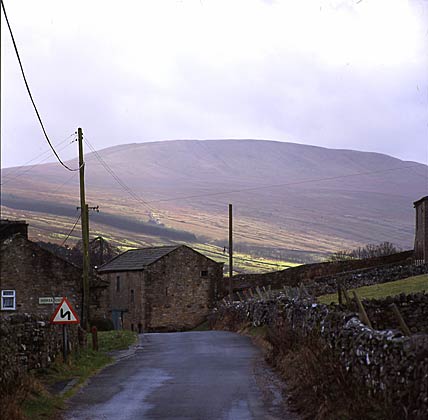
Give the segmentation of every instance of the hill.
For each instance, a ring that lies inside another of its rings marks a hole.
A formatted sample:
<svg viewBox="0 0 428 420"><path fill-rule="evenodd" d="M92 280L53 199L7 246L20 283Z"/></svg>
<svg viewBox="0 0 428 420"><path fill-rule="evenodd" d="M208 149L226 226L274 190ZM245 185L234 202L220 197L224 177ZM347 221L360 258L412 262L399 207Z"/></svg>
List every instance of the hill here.
<svg viewBox="0 0 428 420"><path fill-rule="evenodd" d="M294 258L307 260L341 249L372 243L388 241L406 249L413 246L414 222L413 201L426 194L427 167L421 164L403 161L383 154L323 148L292 143L256 140L179 140L121 145L86 154L87 201L90 206L99 205L102 212L90 214L94 234L102 234L119 243L135 245L154 244L182 241L218 245L222 249L227 243L227 204L234 203L235 240L239 249L285 259ZM66 171L55 163L2 169L2 211L4 215L26 217L41 237L52 236L52 218L54 218L61 238L77 215L76 208L79 204L78 176Z"/></svg>

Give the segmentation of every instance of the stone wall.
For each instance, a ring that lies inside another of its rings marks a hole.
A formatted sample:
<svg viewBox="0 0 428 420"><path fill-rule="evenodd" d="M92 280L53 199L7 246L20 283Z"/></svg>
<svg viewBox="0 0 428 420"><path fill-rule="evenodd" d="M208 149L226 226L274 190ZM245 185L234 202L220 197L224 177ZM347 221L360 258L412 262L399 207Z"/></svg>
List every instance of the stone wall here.
<svg viewBox="0 0 428 420"><path fill-rule="evenodd" d="M358 260L353 260L307 264L275 272L260 274L246 274L234 276L233 279L234 290L242 290L250 288L270 285L275 289L279 289L285 286L297 287L302 282L305 284L318 277L333 276L340 273L391 264L397 264L406 265L412 263L413 250L382 257ZM224 278L225 285L223 290L227 290L228 278Z"/></svg>
<svg viewBox="0 0 428 420"><path fill-rule="evenodd" d="M110 283L110 295L111 309L121 315L123 328L144 331L174 331L191 329L203 322L211 311L217 299L222 280L222 265L185 246L176 249L139 271L116 272L100 274Z"/></svg>
<svg viewBox="0 0 428 420"><path fill-rule="evenodd" d="M122 328L141 332L146 329L146 316L144 300L144 288L143 271L130 271L126 272L116 272L102 274L102 278L106 280L109 284L110 314L110 316L116 316L111 311L115 312L117 316L121 316Z"/></svg>
<svg viewBox="0 0 428 420"><path fill-rule="evenodd" d="M394 264L352 271L341 273L331 276L317 277L311 282L305 285L308 291L315 296L318 296L337 292L337 285L339 281L346 289L350 289L377 284L389 282L409 277L428 273L428 264L419 265L407 264ZM428 290L428 281L427 283L427 292Z"/></svg>
<svg viewBox="0 0 428 420"><path fill-rule="evenodd" d="M62 353L62 325L51 325L47 317L41 318L23 313L4 316L0 318L0 393L10 392L28 370L47 367L58 355ZM69 325L68 331L70 350L76 349L78 345L77 330L77 325Z"/></svg>
<svg viewBox="0 0 428 420"><path fill-rule="evenodd" d="M48 317L53 313L57 305L56 303L48 304L39 304L39 298L46 297L50 298L66 296L69 301L80 317L81 313L82 293L82 270L63 259L42 248L22 235L15 235L4 240L0 246L0 290L14 290L16 294L16 309L12 311L0 311L0 317L13 313L28 313L43 317ZM101 319L107 317L109 306L108 283L95 276L90 277L90 314L91 318Z"/></svg>
<svg viewBox="0 0 428 420"><path fill-rule="evenodd" d="M82 296L81 289L81 270L64 260L41 248L37 244L19 235L7 239L1 243L0 254L0 289L16 290L16 313L30 313L45 316L50 316L57 305L53 304L39 304L39 297L61 297L66 296L77 312L80 313ZM1 311L1 316L11 311Z"/></svg>
<svg viewBox="0 0 428 420"><path fill-rule="evenodd" d="M101 279L100 277L92 276L90 279L90 309L89 314L91 322L96 321L107 319L111 319L110 295L109 294L109 285L108 281Z"/></svg>
<svg viewBox="0 0 428 420"><path fill-rule="evenodd" d="M186 247L180 247L170 253L150 266L150 269L145 272L145 303L148 322L147 329L153 331L171 331L191 329L203 322L211 311L216 301L219 284L222 278L222 265Z"/></svg>
<svg viewBox="0 0 428 420"><path fill-rule="evenodd" d="M369 318L374 328L379 330L390 329L399 329L399 323L390 306L393 302L397 306L405 322L412 333L423 333L428 334L428 283L427 285L427 293L417 293L407 295L403 294L396 296L383 299L373 300L364 300L363 303Z"/></svg>
<svg viewBox="0 0 428 420"><path fill-rule="evenodd" d="M290 299L281 294L274 299L227 303L216 309L211 320L213 324L229 324L230 330L250 322L253 326L268 325L274 332L287 327L303 337L307 337L311 334L316 334L328 343L353 379L363 385L368 395L376 395L401 412L404 418L413 419L425 419L428 411L428 335L419 333L406 338L398 330L372 330L361 323L355 313L344 311L336 306L329 307L315 303L311 298L296 300ZM426 301L426 295L421 298L422 302L414 298L407 301L414 309L424 305ZM425 312L421 312L421 317L425 317Z"/></svg>

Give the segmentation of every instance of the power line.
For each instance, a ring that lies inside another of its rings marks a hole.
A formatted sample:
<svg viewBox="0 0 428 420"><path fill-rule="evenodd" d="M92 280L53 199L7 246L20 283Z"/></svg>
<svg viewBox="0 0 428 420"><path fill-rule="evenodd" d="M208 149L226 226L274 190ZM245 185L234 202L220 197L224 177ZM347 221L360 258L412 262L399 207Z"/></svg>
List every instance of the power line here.
<svg viewBox="0 0 428 420"><path fill-rule="evenodd" d="M70 171L79 171L80 168L74 169L71 168L64 163L59 156L51 142L48 136L41 118L35 103L28 83L25 74L21 60L18 50L11 27L7 16L3 0L1 0L1 5L13 44L16 56L17 57L21 72L27 91L35 112L45 138L55 156L61 165L65 168Z"/></svg>
<svg viewBox="0 0 428 420"><path fill-rule="evenodd" d="M37 155L31 159L22 164L16 167L12 168L7 172L9 172L6 176L6 178L24 169L27 165L50 152L50 150L45 150L45 151ZM75 133L72 133L66 138L54 146L58 147L73 136L75 136ZM33 166L37 164L36 162L36 164L30 166Z"/></svg>
<svg viewBox="0 0 428 420"><path fill-rule="evenodd" d="M183 200L198 198L202 198L210 196L216 196L221 195L238 193L242 192L253 191L270 188L276 188L286 186L298 185L307 183L327 181L357 176L365 175L369 175L386 172L411 168L418 166L419 165L410 165L408 166L404 166L382 170L348 174L331 177L322 178L297 181L286 183L272 184L255 187L250 187L241 189L217 192L200 194L201 195L178 196L171 198L160 199L152 200L147 201L147 203L166 202L170 201Z"/></svg>
<svg viewBox="0 0 428 420"><path fill-rule="evenodd" d="M50 158L50 154L42 159L31 165L27 166L27 164L34 161L50 152L49 150L44 152L31 159L19 167L11 168L10 172L7 168L8 173L2 177L5 181L0 185L3 185L21 176L30 171L34 168L48 160ZM57 147L61 145L69 139L69 138L75 134L73 133L65 139L55 145ZM62 151L76 140L74 139L69 143L60 148L59 151ZM74 176L77 172L73 172Z"/></svg>
<svg viewBox="0 0 428 420"><path fill-rule="evenodd" d="M55 193L67 184L73 179L77 176L77 173L75 172L64 182L59 186L54 189L53 191L49 191L49 194L53 194Z"/></svg>
<svg viewBox="0 0 428 420"><path fill-rule="evenodd" d="M49 156L48 156L43 159L37 163L28 167L24 167L19 170L18 170L11 174L5 175L6 180L0 185L4 185L16 179L29 172L34 168L42 163L46 161L51 157ZM70 143L58 150L61 151L65 149L65 148L69 146ZM10 178L10 175L14 175L14 174L16 175ZM73 171L75 175L76 173L78 173ZM62 142L57 145L64 143ZM22 172L19 171L21 170Z"/></svg>
<svg viewBox="0 0 428 420"><path fill-rule="evenodd" d="M72 228L65 239L64 240L61 244L60 246L64 246L64 245L74 230L76 226L80 219L81 215L80 213L76 220Z"/></svg>
<svg viewBox="0 0 428 420"><path fill-rule="evenodd" d="M114 179L122 188L126 192L134 199L142 204L152 212L159 212L151 206L145 201L140 198L128 185L124 183L121 179L113 170L104 160L99 154L86 137L84 138L85 142L94 154L99 162L104 168Z"/></svg>

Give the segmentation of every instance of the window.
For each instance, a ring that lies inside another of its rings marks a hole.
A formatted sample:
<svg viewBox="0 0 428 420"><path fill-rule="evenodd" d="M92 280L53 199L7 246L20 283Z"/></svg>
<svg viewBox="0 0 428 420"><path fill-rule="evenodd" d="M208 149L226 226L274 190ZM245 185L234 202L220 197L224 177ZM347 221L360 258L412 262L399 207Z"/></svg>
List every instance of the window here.
<svg viewBox="0 0 428 420"><path fill-rule="evenodd" d="M130 299L131 303L134 303L134 291L135 290L131 289L130 294Z"/></svg>
<svg viewBox="0 0 428 420"><path fill-rule="evenodd" d="M120 276L117 276L116 279L116 292L119 292L120 290Z"/></svg>
<svg viewBox="0 0 428 420"><path fill-rule="evenodd" d="M1 310L16 310L16 294L15 290L2 290L1 293Z"/></svg>
<svg viewBox="0 0 428 420"><path fill-rule="evenodd" d="M206 270L202 270L201 273L201 277L207 277L208 275L208 271Z"/></svg>

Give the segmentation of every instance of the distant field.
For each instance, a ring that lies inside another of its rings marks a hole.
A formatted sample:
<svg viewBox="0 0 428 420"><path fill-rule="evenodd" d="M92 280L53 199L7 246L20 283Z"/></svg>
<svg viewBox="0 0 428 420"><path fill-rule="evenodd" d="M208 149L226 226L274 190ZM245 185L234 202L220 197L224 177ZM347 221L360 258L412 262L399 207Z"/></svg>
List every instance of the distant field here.
<svg viewBox="0 0 428 420"><path fill-rule="evenodd" d="M91 237L102 236L113 245L124 251L133 248L139 248L151 246L169 245L177 243L184 243L201 253L228 266L228 255L221 246L197 241L175 240L169 238L152 236L144 232L124 231L117 227L105 225L94 220L91 224ZM67 216L57 216L47 213L11 209L2 206L2 217L13 219L23 219L30 223L29 228L29 236L31 240L57 243L60 244L64 241L74 225L75 219ZM281 270L298 265L297 263L277 259L252 256L249 252L234 252L234 274L245 273L261 273ZM72 247L80 238L80 223L78 223L72 234L68 238L66 244Z"/></svg>
<svg viewBox="0 0 428 420"><path fill-rule="evenodd" d="M421 275L386 283L367 286L349 290L351 291L355 290L361 299L377 299L389 296L394 296L403 293L407 294L425 291L428 292L428 274ZM327 294L329 295L324 295L317 298L320 303L328 304L331 303L337 303L338 299L337 294Z"/></svg>

